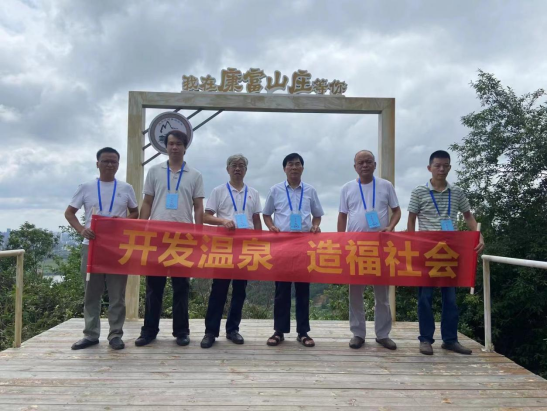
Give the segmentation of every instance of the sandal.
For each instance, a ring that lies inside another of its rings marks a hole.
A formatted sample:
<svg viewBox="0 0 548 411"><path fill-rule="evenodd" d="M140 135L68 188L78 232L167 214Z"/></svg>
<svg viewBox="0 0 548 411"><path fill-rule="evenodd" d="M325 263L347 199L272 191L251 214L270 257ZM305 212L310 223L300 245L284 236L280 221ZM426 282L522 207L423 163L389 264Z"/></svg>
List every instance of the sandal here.
<svg viewBox="0 0 548 411"><path fill-rule="evenodd" d="M267 345L270 346L276 346L282 342L284 341L284 337L283 333L275 332L267 341Z"/></svg>
<svg viewBox="0 0 548 411"><path fill-rule="evenodd" d="M314 347L315 345L315 343L313 339L306 334L302 334L304 335L298 335L297 337L297 341L303 345L305 347Z"/></svg>

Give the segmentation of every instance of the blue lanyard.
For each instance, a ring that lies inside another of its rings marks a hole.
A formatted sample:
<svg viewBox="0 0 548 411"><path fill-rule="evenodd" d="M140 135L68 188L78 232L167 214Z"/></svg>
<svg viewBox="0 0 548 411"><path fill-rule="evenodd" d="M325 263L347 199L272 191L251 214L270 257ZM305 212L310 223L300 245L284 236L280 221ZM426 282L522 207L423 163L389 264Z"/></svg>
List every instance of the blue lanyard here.
<svg viewBox="0 0 548 411"><path fill-rule="evenodd" d="M185 165L185 163L183 163L178 180L175 191L178 192ZM170 171L169 160L167 163L167 179L168 193L170 190Z"/></svg>
<svg viewBox="0 0 548 411"><path fill-rule="evenodd" d="M227 183L226 185L231 198L235 212L237 212L237 208L233 194L228 182ZM244 197L243 207L242 211L245 211L246 204L247 198L248 188L246 184L245 188L245 192Z"/></svg>
<svg viewBox="0 0 548 411"><path fill-rule="evenodd" d="M449 187L448 189L448 209L447 214L448 212L448 217L451 218L451 191ZM433 190L429 190L432 200L439 216L441 217L440 211L437 203L433 194ZM428 183L426 185L428 188Z"/></svg>
<svg viewBox="0 0 548 411"><path fill-rule="evenodd" d="M360 190L362 200L364 207L364 208L367 212L367 208L366 204L362 187L360 178L359 180L358 178L358 183ZM374 176L373 178L373 210L375 209L376 191L376 182Z"/></svg>
<svg viewBox="0 0 548 411"><path fill-rule="evenodd" d="M289 193L288 184L286 183L285 185L287 197L291 213L292 211L293 213L293 208ZM301 211L303 198L304 190L304 183L301 183L301 194L300 198L298 211Z"/></svg>
<svg viewBox="0 0 548 411"><path fill-rule="evenodd" d="M117 186L117 181L118 180L114 179L114 185L112 197L109 209L109 215L112 211L115 197ZM102 204L101 194L100 187L100 179L97 179L97 186L99 205L100 211L101 213L103 209Z"/></svg>

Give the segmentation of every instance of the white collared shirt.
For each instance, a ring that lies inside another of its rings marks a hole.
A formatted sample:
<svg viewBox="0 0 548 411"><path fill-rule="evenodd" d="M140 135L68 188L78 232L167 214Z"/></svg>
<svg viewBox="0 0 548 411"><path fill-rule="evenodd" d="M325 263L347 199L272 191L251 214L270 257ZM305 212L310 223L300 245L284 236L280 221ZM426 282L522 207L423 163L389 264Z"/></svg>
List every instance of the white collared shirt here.
<svg viewBox="0 0 548 411"><path fill-rule="evenodd" d="M212 190L211 194L207 201L205 209L214 213L218 218L227 219L235 221L235 211L230 194L225 183L216 187ZM238 213L244 212L248 221L248 225L250 229L254 229L253 219L253 215L261 213L261 206L260 197L258 191L251 187L247 186L248 190L247 195L246 207L244 211L243 208L244 198L246 185L240 191L229 184L237 209Z"/></svg>
<svg viewBox="0 0 548 411"><path fill-rule="evenodd" d="M365 210L360 190L357 179L352 180L344 185L341 190L339 212L343 213L348 215L347 228L347 232L356 232L379 231L387 227L389 223L389 209L398 207L399 205L395 190L391 182L381 178L375 177L375 209L378 214L380 227L376 229L370 229L366 221ZM367 208L367 211L373 211L373 182L361 184Z"/></svg>
<svg viewBox="0 0 548 411"><path fill-rule="evenodd" d="M163 162L150 168L146 177L143 192L146 195L154 196L150 219L153 220L172 221L188 223L193 223L193 199L205 197L202 176L200 172L189 166L185 161L185 165L178 192L178 210L166 209L166 199L168 191L167 186L167 162ZM171 181L170 180L171 193L176 193L175 190L180 173L180 171L170 173Z"/></svg>
<svg viewBox="0 0 548 411"><path fill-rule="evenodd" d="M298 212L301 193L304 185L303 199L301 210L302 232L309 232L312 225L312 217L320 217L325 214L319 200L316 190L311 185L301 182L299 186L294 189L290 187L286 180L271 187L263 209L263 214L271 216L274 213L274 225L282 231L290 232L290 223L291 209L288 202L286 187L287 185L294 212Z"/></svg>

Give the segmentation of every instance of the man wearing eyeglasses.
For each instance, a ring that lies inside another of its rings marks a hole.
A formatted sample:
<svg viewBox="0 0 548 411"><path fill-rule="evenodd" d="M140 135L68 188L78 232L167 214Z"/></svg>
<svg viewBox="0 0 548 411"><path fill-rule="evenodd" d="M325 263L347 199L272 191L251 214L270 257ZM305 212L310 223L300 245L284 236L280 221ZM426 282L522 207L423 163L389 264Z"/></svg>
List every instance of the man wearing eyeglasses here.
<svg viewBox="0 0 548 411"><path fill-rule="evenodd" d="M134 191L131 185L115 179L119 164L120 155L114 148L106 147L97 152L97 167L99 171L99 178L79 186L65 212L65 217L72 227L84 238L81 253L81 271L85 284L84 315L84 337L72 345L73 350L83 349L99 343L101 300L106 282L109 299L108 318L110 329L108 337L110 347L117 350L125 348L122 338L126 312L125 301L125 294L127 279L127 275L105 274L94 273L90 275L89 281L86 281L87 271L88 248L89 240L95 239L95 234L90 228L94 208L98 214L109 217L138 218L138 207ZM85 226L81 225L76 216L77 212L83 205L85 213Z"/></svg>
<svg viewBox="0 0 548 411"><path fill-rule="evenodd" d="M227 160L227 171L230 178L229 182L214 188L207 202L204 217L204 224L223 226L228 230L262 230L262 225L260 220L261 204L258 191L244 183L244 178L246 174L249 160L241 154L231 155ZM232 280L232 295L230 307L226 323L226 338L237 344L244 344L244 338L240 335L239 330L246 293L247 280L213 279L205 323L205 334L201 343L201 348L210 348L213 344L220 331L220 325L230 283Z"/></svg>
<svg viewBox="0 0 548 411"><path fill-rule="evenodd" d="M291 153L284 158L283 167L287 180L273 186L270 190L263 211L263 217L265 224L271 232L306 232L319 233L320 229L321 218L324 214L316 190L311 185L303 183L301 179L304 169L304 160L298 153ZM274 308L274 333L267 341L267 345L276 346L284 341L284 333L290 333L291 295L291 282L284 282L276 281ZM316 342L307 334L310 330L309 317L309 305L310 283L295 282L297 334L297 341L306 347L313 347ZM273 220L271 214L275 215Z"/></svg>

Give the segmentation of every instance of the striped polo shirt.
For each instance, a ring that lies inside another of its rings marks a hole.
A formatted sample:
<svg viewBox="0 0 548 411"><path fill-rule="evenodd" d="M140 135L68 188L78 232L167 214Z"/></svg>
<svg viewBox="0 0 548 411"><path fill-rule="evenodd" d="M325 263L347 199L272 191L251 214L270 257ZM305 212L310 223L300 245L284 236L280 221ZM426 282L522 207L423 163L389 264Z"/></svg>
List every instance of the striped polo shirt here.
<svg viewBox="0 0 548 411"><path fill-rule="evenodd" d="M408 211L417 215L419 222L419 231L441 231L441 224L440 220L447 219L449 192L451 190L451 219L455 228L457 227L457 216L459 211L463 213L470 211L470 205L462 189L447 182L447 186L443 191L439 192L434 189L430 181L428 183L418 186L412 191L408 209ZM439 216L430 194L431 189L438 206L441 216Z"/></svg>

